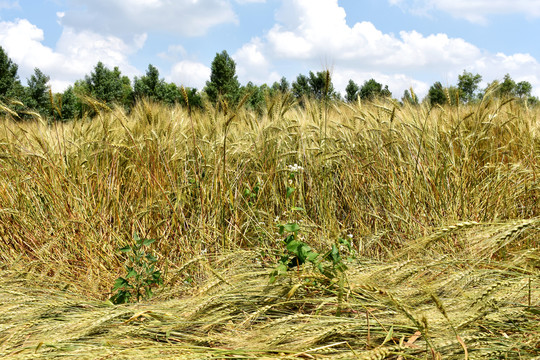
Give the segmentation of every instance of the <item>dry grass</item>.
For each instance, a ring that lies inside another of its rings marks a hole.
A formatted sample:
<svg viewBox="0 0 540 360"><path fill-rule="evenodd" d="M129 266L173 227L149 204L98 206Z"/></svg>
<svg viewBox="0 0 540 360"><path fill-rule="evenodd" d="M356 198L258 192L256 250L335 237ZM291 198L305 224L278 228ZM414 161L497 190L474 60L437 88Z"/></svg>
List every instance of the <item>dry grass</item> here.
<svg viewBox="0 0 540 360"><path fill-rule="evenodd" d="M463 359L466 350L469 359L532 359L537 357L540 349L540 258L538 248L508 253L506 261L493 261L493 253L482 256L469 255L475 246L497 242L511 224L503 223L498 225L480 226L462 232L458 238L473 240L471 246L463 253L433 257L421 252L409 254L415 261L377 261L361 257L349 263L345 298L341 306L341 316L337 316L337 284L315 275L308 267L273 285L268 285L269 268L261 263L256 251L239 251L211 259L216 274L208 273L208 280L197 287L183 286L163 289L149 302L123 306L92 300L73 293L62 284L14 270L2 272L0 293L0 356L21 359L68 357L130 359L169 358L203 359L248 358L395 359L402 358L419 359L430 358ZM538 240L540 220L537 219L516 241Z"/></svg>
<svg viewBox="0 0 540 360"><path fill-rule="evenodd" d="M39 121L19 123L4 118L0 125L0 268L3 273L0 294L0 354L23 358L69 356L85 358L261 358L322 356L365 359L442 357L462 359L467 348L469 358L533 358L538 356L539 257L540 133L537 111L509 103L486 101L473 107L445 108L401 107L391 103L369 104L329 104L328 108L308 102L305 109L294 106L289 98L274 98L263 116L239 108L224 114L208 106L202 113L141 102L129 115L120 109L103 109L96 118L49 126ZM277 222L299 221L306 242L323 251L339 237L351 233L358 258L347 274L346 313L336 317L336 285L307 272L271 287L267 286L269 270L281 245ZM165 272L165 286L151 303L116 307L98 301L108 297L114 279L122 273L123 257L116 250L130 241L134 232L157 239L153 246ZM295 179L297 191L291 199L285 198L290 163L304 167ZM250 198L245 191L259 186L258 194ZM417 330L424 335L406 345ZM304 208L305 212L289 212L292 205Z"/></svg>

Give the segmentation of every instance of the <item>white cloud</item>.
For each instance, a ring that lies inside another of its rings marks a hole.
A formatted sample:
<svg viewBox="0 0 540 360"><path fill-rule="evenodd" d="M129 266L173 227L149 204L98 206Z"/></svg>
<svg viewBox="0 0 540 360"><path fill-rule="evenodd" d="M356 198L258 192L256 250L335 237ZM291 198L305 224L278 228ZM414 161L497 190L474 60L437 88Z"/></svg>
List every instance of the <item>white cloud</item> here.
<svg viewBox="0 0 540 360"><path fill-rule="evenodd" d="M331 57L340 64L353 64L378 70L385 69L404 69L422 66L434 67L444 64L458 63L466 59L477 57L481 53L478 48L460 38L450 38L444 34L424 36L416 31L407 32L403 31L398 36L383 33L370 22L361 22L348 27L344 9L338 6L337 0L296 0L285 2L277 16L279 22L268 32L267 39L271 51L279 57L293 59L307 59Z"/></svg>
<svg viewBox="0 0 540 360"><path fill-rule="evenodd" d="M113 34L120 37L130 36L134 33L143 33L153 31L160 31L183 36L199 36L204 34L212 27L224 23L236 23L237 19L228 0L68 0L70 7L60 19L63 25L79 30L88 30L103 34Z"/></svg>
<svg viewBox="0 0 540 360"><path fill-rule="evenodd" d="M69 27L64 29L55 49L43 45L44 35L43 30L24 19L19 19L13 22L0 22L0 45L4 48L11 59L19 65L19 76L23 82L32 75L34 68L38 68L51 77L51 84L54 91L62 91L70 84L90 73L99 60L111 68L117 65L123 73L129 76L137 75L139 71L129 63L128 56L142 47L146 38L145 35L136 36L131 44L113 36L105 36L87 31L77 32Z"/></svg>
<svg viewBox="0 0 540 360"><path fill-rule="evenodd" d="M188 54L186 50L182 45L177 44L175 45L169 45L167 51L158 53L158 56L163 59L166 60L173 62L178 60L179 58L183 58L187 57Z"/></svg>
<svg viewBox="0 0 540 360"><path fill-rule="evenodd" d="M492 15L516 13L535 18L540 17L540 1L536 0L515 0L511 1L505 0L388 0L390 4L399 6L403 9L418 14L428 14L434 10L444 11L457 18L463 18L471 22L483 24L487 22L487 16Z"/></svg>
<svg viewBox="0 0 540 360"><path fill-rule="evenodd" d="M250 42L244 45L232 56L237 65L237 72L240 83L246 83L250 81L256 84L261 84L265 83L270 84L278 80L282 77L276 72L271 70L271 65L261 50L263 48L263 44L259 38L253 38Z"/></svg>
<svg viewBox="0 0 540 360"><path fill-rule="evenodd" d="M5 9L16 9L20 8L20 5L18 0L14 1L4 0L0 0L0 10Z"/></svg>
<svg viewBox="0 0 540 360"><path fill-rule="evenodd" d="M258 3L266 3L266 0L236 0L237 3L241 4Z"/></svg>
<svg viewBox="0 0 540 360"><path fill-rule="evenodd" d="M210 77L211 69L205 65L201 63L192 61L185 60L177 63L172 67L170 75L167 80L172 81L179 85L182 85L188 87L194 87L200 90L205 86L206 82Z"/></svg>
<svg viewBox="0 0 540 360"><path fill-rule="evenodd" d="M276 14L277 23L262 38L255 38L241 48L234 56L243 72L242 78L266 78L275 64L290 62L301 63L304 67L315 70L322 67L321 61L331 62L334 73L334 83L337 90L342 91L350 78L359 83L371 78L388 85L396 97L400 97L403 91L412 86L421 97L426 94L430 83L437 81L453 84L464 69L480 73L486 80L500 78L509 72L514 79L530 81L536 90L540 92L540 80L532 74L540 74L540 65L536 59L528 54L492 54L460 38L452 38L445 34L424 35L416 31L402 31L397 35L385 33L379 30L370 22L361 22L348 26L345 10L339 6L337 0L290 0L282 2L282 6ZM394 3L399 4L407 0L389 0Z"/></svg>

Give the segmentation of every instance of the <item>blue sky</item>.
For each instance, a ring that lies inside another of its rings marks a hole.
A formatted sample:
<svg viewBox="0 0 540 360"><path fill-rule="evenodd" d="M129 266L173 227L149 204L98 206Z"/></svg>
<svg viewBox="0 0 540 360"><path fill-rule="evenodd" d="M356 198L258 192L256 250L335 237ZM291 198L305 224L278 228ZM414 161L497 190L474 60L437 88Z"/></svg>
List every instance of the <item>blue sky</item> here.
<svg viewBox="0 0 540 360"><path fill-rule="evenodd" d="M149 63L155 65L166 80L187 86L202 88L209 77L211 62L216 53L226 50L236 60L239 81L270 84L284 76L291 82L301 73L331 68L335 88L342 92L350 78L360 84L371 78L388 85L394 96L400 98L404 90L411 87L422 97L436 80L448 85L456 84L458 75L465 70L483 75L482 86L509 73L515 81L528 80L534 87L533 94L540 96L540 46L536 38L540 31L540 1L534 0L166 0L0 0L0 44L19 67L19 75L23 83L37 67L50 76L53 90L60 91L90 72L99 60L111 67L118 66L123 73L131 77L143 75Z"/></svg>

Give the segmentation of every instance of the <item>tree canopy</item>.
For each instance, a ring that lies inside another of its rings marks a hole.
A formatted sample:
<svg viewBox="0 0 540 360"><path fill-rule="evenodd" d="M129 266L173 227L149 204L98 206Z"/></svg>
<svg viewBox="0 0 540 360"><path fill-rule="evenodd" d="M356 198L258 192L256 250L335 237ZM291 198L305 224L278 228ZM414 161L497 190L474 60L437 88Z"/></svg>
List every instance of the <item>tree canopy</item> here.
<svg viewBox="0 0 540 360"><path fill-rule="evenodd" d="M48 84L50 80L50 77L46 75L39 69L35 67L34 73L27 81L28 85L25 89L25 103L28 107L38 111L43 114L50 113L51 109L50 99L49 94L49 88Z"/></svg>
<svg viewBox="0 0 540 360"><path fill-rule="evenodd" d="M19 95L22 89L17 72L18 72L18 65L13 62L8 56L2 47L0 47L0 98L3 98L12 96Z"/></svg>
<svg viewBox="0 0 540 360"><path fill-rule="evenodd" d="M342 95L335 90L329 70L299 74L291 85L284 76L270 86L249 82L244 86L240 85L236 72L236 63L225 50L217 54L212 62L210 77L202 93L193 88L187 88L184 95L178 84L166 82L160 75L158 68L150 63L144 76L134 78L133 82L116 67L111 70L99 61L90 73L70 86L62 93L53 94L49 87L50 77L37 68L27 80L27 86L22 85L17 74L18 66L8 56L4 49L0 46L0 101L5 103L16 113L22 114L21 119L32 117L35 111L44 116L58 120L67 120L94 113L86 104L83 96L89 96L108 104L122 105L128 112L139 99L143 98L172 105L189 103L190 107L203 107L204 96L220 108L224 104L235 105L239 99L245 97L242 101L248 108L263 113L268 100L275 95L288 94L286 98L303 106L306 99L321 100L335 99L342 100ZM462 74L458 75L457 84L444 87L439 80L432 84L423 101L433 106L446 104L453 105L478 101L487 96L498 98L516 98L523 104L534 106L540 104L540 99L531 95L534 87L527 81L514 81L508 73L500 80L495 80L481 90L482 76L463 70ZM344 101L351 102L359 98L365 101L372 101L378 98L388 98L392 96L388 86L380 83L373 78L365 81L360 87L353 79L349 80L344 90ZM405 104L418 104L419 100L412 89L404 91L400 101Z"/></svg>
<svg viewBox="0 0 540 360"><path fill-rule="evenodd" d="M210 80L206 82L206 86L204 90L211 102L216 103L220 100L224 100L229 104L235 104L239 96L240 85L236 73L236 63L225 50L220 53L217 53L211 65L211 71Z"/></svg>
<svg viewBox="0 0 540 360"><path fill-rule="evenodd" d="M384 86L380 83L373 79L365 81L360 89L359 94L360 98L364 100L373 100L378 97L390 97L391 93L389 90L387 85Z"/></svg>
<svg viewBox="0 0 540 360"><path fill-rule="evenodd" d="M482 76L478 74L473 75L473 74L464 70L462 74L458 76L458 83L457 87L459 91L459 97L462 102L472 102L475 98L476 92L479 88L479 84L482 80Z"/></svg>
<svg viewBox="0 0 540 360"><path fill-rule="evenodd" d="M130 79L126 76L122 76L118 67L116 67L112 70L108 69L102 62L98 62L91 74L86 76L83 84L81 84L88 93L90 95L108 104L118 103L127 107L131 105L132 101L132 91Z"/></svg>
<svg viewBox="0 0 540 360"><path fill-rule="evenodd" d="M345 98L347 102L352 102L356 100L357 100L359 94L360 88L352 79L350 79L347 86L346 85L345 91L346 93Z"/></svg>

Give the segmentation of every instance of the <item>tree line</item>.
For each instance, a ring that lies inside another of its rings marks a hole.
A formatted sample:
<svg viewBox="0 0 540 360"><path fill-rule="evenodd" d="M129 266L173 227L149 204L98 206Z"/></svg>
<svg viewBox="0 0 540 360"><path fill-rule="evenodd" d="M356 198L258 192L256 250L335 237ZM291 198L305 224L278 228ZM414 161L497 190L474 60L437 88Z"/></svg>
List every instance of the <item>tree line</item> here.
<svg viewBox="0 0 540 360"><path fill-rule="evenodd" d="M359 99L371 101L377 98L393 98L387 85L382 84L371 78L360 85L350 79L346 87L344 97L334 89L329 71L310 72L306 75L300 73L291 85L285 77L271 85L256 85L250 82L242 86L238 80L236 73L236 64L226 51L216 54L211 65L211 75L204 88L200 91L195 88L182 88L161 78L158 69L150 64L142 77L135 77L132 81L116 67L110 69L99 61L90 73L70 86L63 93L53 93L49 86L50 77L37 68L27 81L27 86L23 86L18 76L18 66L8 56L4 49L0 46L0 109L9 110L19 118L31 117L36 112L50 120L63 121L81 117L93 111L87 99L95 99L109 106L122 106L128 111L142 98L171 105L188 103L193 108L202 108L205 101L221 106L234 106L239 103L253 110L261 111L265 108L267 99L278 94L288 94L294 97L301 106L309 99L353 102ZM439 105L478 102L489 92L491 96L502 98L515 97L531 106L539 103L538 98L531 96L532 86L528 81L515 82L507 73L501 81L495 80L484 89L478 88L482 80L481 75L464 71L458 78L457 85L445 87L439 82L433 83L424 99L420 101L412 90L405 90L401 98L400 103L418 104L425 101L433 106Z"/></svg>

